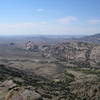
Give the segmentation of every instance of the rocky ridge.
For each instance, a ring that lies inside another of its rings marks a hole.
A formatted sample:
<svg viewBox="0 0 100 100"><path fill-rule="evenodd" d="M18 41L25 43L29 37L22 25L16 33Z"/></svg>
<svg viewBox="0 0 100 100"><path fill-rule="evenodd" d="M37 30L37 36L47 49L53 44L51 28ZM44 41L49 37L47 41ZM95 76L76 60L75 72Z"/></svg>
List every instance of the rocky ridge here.
<svg viewBox="0 0 100 100"><path fill-rule="evenodd" d="M99 67L100 63L99 65L100 61L100 53L99 55L100 49L100 45L95 44L91 43L81 42L73 42L57 44L51 44L45 45L47 44L39 45L39 44L37 45L33 43L29 42L29 45L25 45L24 49L30 50L34 53L35 52L37 52L42 55L40 56L44 58L50 59L54 58L56 60L62 61L67 63L77 65L75 66L86 67ZM28 48L30 49L27 49Z"/></svg>

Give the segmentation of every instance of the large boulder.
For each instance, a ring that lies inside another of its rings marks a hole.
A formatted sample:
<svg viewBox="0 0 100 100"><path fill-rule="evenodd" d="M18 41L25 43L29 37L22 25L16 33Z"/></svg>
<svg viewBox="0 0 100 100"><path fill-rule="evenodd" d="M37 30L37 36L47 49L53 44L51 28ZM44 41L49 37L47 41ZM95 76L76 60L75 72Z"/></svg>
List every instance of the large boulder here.
<svg viewBox="0 0 100 100"><path fill-rule="evenodd" d="M43 100L41 96L41 95L34 91L36 90L32 89L34 88L30 86L28 87L29 86L25 87L17 87L8 92L7 96L6 94L5 100Z"/></svg>
<svg viewBox="0 0 100 100"><path fill-rule="evenodd" d="M1 83L1 86L5 87L9 89L15 87L17 85L11 80L5 80L5 81Z"/></svg>

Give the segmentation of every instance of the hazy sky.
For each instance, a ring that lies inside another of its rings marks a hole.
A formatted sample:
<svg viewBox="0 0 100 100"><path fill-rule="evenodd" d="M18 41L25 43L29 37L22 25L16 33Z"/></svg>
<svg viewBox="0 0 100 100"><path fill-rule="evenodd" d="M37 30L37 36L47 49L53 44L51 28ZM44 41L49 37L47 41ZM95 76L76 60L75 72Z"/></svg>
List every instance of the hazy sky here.
<svg viewBox="0 0 100 100"><path fill-rule="evenodd" d="M7 35L12 34L10 35L23 34L61 34L59 35L65 34L70 35L77 34L75 35L86 34L90 34L99 33L100 31L100 0L0 0L0 35Z"/></svg>

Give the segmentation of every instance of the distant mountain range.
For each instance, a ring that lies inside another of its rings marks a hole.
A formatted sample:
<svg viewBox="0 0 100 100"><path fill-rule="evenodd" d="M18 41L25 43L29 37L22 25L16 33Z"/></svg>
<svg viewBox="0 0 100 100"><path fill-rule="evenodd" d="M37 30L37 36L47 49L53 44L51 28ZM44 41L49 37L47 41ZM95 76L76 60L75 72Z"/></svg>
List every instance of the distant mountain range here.
<svg viewBox="0 0 100 100"><path fill-rule="evenodd" d="M78 41L87 42L100 43L100 33L96 33L98 34L90 35L35 35L31 36L32 39L36 38L35 39L45 40L46 42L50 41L48 42L60 42L64 41L62 42L74 41Z"/></svg>
<svg viewBox="0 0 100 100"><path fill-rule="evenodd" d="M92 35L39 35L33 34L35 35L29 35L15 36L0 36L0 40L2 40L3 42L3 40L7 42L9 42L9 40L16 41L14 40L19 41L21 40L22 41L23 40L24 41L28 41L26 40L32 41L38 43L60 43L65 42L76 41L89 42L96 43L100 43L100 33Z"/></svg>
<svg viewBox="0 0 100 100"><path fill-rule="evenodd" d="M96 43L100 43L100 33L97 34L88 36L87 36L79 38L80 41L83 41Z"/></svg>

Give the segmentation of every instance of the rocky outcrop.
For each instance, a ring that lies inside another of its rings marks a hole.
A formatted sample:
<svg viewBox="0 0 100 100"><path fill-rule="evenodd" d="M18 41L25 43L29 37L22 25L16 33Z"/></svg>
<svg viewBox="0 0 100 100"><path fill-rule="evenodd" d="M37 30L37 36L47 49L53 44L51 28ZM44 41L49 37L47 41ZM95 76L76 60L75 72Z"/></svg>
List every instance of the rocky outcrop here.
<svg viewBox="0 0 100 100"><path fill-rule="evenodd" d="M99 65L100 61L100 53L99 55L100 50L100 46L95 44L83 42L68 42L70 43L66 42L68 43L51 44L47 44L37 45L35 47L34 43L33 46L27 46L25 47L29 49L27 50L31 50L34 54L34 51L37 52L41 55L41 57L45 58L50 59L54 58L56 62L56 60L57 60L65 62L70 64L74 64L75 66L86 67L99 67L100 63ZM30 42L26 45L32 45L32 43Z"/></svg>
<svg viewBox="0 0 100 100"><path fill-rule="evenodd" d="M8 92L8 93L5 98L5 100L43 100L43 99L41 95L35 92L34 88L30 86L31 87L28 86L26 87L17 87Z"/></svg>
<svg viewBox="0 0 100 100"><path fill-rule="evenodd" d="M38 52L39 50L39 49L38 45L34 44L30 41L28 41L25 45L25 49L28 50L35 52Z"/></svg>
<svg viewBox="0 0 100 100"><path fill-rule="evenodd" d="M11 80L4 80L6 81L2 82L0 86L10 89L11 88L16 87L16 84Z"/></svg>
<svg viewBox="0 0 100 100"><path fill-rule="evenodd" d="M90 56L90 62L91 66L95 66L100 67L100 46L95 46L92 50Z"/></svg>

